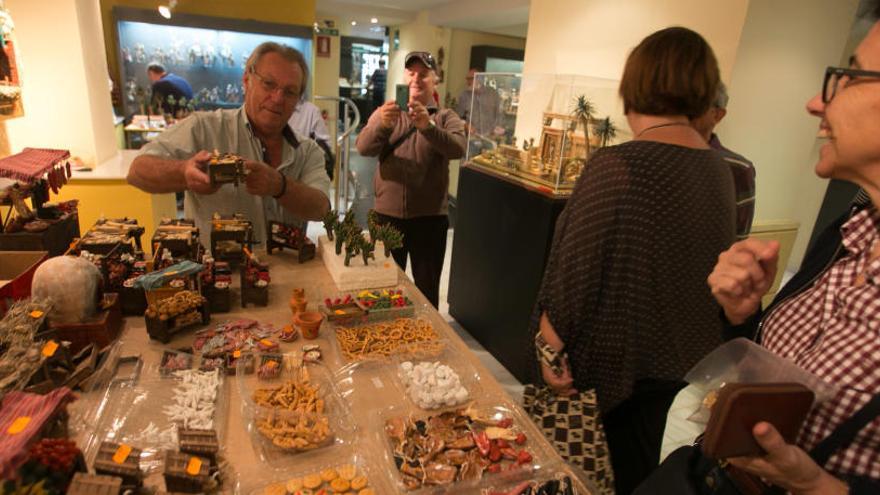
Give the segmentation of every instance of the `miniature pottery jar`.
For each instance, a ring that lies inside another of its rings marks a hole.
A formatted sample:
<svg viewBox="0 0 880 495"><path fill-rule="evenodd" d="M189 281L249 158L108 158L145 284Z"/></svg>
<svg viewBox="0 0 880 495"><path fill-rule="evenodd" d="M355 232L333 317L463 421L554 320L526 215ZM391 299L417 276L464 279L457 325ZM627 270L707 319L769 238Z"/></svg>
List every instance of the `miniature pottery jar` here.
<svg viewBox="0 0 880 495"><path fill-rule="evenodd" d="M308 303L307 299L303 298L295 298L295 297L290 300L290 308L293 315L306 311Z"/></svg>
<svg viewBox="0 0 880 495"><path fill-rule="evenodd" d="M294 315L293 319L296 326L299 328L302 335L306 339L314 339L318 337L320 327L323 321L323 316L321 313L314 311L304 311Z"/></svg>

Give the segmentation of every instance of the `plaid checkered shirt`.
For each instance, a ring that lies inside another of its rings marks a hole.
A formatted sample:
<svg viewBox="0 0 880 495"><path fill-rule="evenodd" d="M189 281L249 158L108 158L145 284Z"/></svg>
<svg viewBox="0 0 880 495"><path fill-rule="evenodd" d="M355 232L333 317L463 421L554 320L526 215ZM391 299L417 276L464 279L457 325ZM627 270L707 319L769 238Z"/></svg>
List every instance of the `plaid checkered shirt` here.
<svg viewBox="0 0 880 495"><path fill-rule="evenodd" d="M812 409L801 432L798 443L807 452L826 437L843 421L852 415L880 391L880 259L869 260L872 248L879 237L880 215L873 206L856 214L841 227L844 255L816 279L812 287L778 306L765 321L763 345L838 388L836 396ZM825 465L826 469L839 476L856 475L880 479L880 418L876 418L861 430L851 445L836 452Z"/></svg>

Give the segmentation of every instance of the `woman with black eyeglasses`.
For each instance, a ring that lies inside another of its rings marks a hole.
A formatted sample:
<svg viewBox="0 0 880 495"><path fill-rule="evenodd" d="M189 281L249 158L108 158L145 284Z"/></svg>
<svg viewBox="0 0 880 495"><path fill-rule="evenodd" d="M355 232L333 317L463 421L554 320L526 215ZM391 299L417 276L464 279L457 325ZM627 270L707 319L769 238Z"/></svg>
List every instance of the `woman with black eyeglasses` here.
<svg viewBox="0 0 880 495"><path fill-rule="evenodd" d="M880 23L876 23L856 50L848 68L828 67L821 92L808 102L807 111L820 119L819 136L826 139L814 170L819 177L843 179L859 185L862 189L848 212L822 233L804 260L799 271L765 310L759 304L775 278L779 244L750 239L738 243L722 254L708 282L727 319L726 337L748 337L837 387L836 397L813 408L794 446L785 442L771 423L761 422L753 427L754 437L767 453L759 457L730 459L731 463L794 494L880 493L880 211Z"/></svg>

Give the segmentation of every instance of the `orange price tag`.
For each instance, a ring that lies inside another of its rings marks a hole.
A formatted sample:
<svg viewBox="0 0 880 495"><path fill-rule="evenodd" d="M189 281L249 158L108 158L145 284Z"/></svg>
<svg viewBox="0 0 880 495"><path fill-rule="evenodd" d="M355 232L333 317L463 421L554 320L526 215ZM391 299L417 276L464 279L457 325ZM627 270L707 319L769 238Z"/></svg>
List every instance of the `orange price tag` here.
<svg viewBox="0 0 880 495"><path fill-rule="evenodd" d="M273 360L271 360L266 363L266 366L271 369L276 367L278 366L278 362Z"/></svg>
<svg viewBox="0 0 880 495"><path fill-rule="evenodd" d="M165 276L169 276L176 275L178 272L178 270L174 270L165 273Z"/></svg>
<svg viewBox="0 0 880 495"><path fill-rule="evenodd" d="M35 310L30 313L29 312L29 316L35 319L42 317L44 313L42 313L44 312L39 310Z"/></svg>
<svg viewBox="0 0 880 495"><path fill-rule="evenodd" d="M197 476L200 472L202 464L202 460L194 456L189 459L186 470L187 473L192 476Z"/></svg>
<svg viewBox="0 0 880 495"><path fill-rule="evenodd" d="M265 346L270 347L274 345L275 344L271 341L267 339L263 339L259 342L261 343Z"/></svg>
<svg viewBox="0 0 880 495"><path fill-rule="evenodd" d="M334 311L335 314L340 315L344 315L345 313L345 311L337 309L337 310Z"/></svg>
<svg viewBox="0 0 880 495"><path fill-rule="evenodd" d="M48 358L53 356L58 349L59 345L56 341L50 340L43 346L42 351L42 355Z"/></svg>
<svg viewBox="0 0 880 495"><path fill-rule="evenodd" d="M113 463L122 464L126 461L132 450L132 447L128 445L124 444L120 444L112 458Z"/></svg>
<svg viewBox="0 0 880 495"><path fill-rule="evenodd" d="M233 358L237 359L241 357L241 350L235 350L233 353Z"/></svg>
<svg viewBox="0 0 880 495"><path fill-rule="evenodd" d="M20 416L14 420L8 428L6 432L10 435L15 435L20 433L27 427L31 420L30 416Z"/></svg>

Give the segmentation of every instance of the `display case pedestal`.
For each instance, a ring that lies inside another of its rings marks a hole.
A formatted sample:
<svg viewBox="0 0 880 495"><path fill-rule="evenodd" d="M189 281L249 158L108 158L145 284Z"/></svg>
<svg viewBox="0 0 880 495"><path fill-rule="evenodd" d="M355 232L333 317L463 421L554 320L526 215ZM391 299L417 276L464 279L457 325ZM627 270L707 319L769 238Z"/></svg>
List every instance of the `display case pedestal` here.
<svg viewBox="0 0 880 495"><path fill-rule="evenodd" d="M566 198L544 194L466 165L461 168L458 191L457 218L453 242L448 299L450 315L522 383L529 379L528 369L535 364L535 357L527 355L529 323L550 251L556 220L566 203Z"/></svg>

